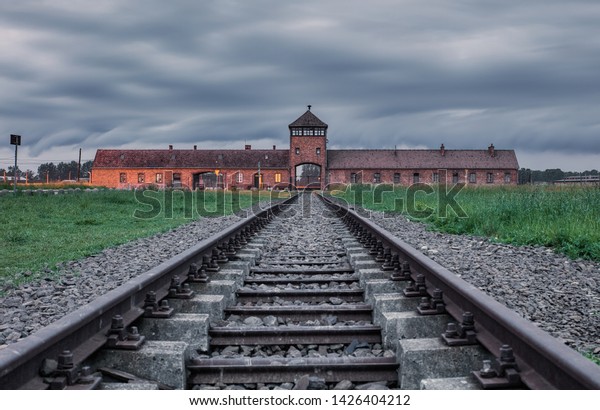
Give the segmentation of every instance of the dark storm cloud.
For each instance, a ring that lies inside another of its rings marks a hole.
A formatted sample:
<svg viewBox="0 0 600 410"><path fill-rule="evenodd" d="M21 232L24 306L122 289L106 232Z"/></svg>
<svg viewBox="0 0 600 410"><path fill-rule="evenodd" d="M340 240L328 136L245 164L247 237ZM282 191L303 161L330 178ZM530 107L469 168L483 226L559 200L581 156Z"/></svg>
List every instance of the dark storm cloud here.
<svg viewBox="0 0 600 410"><path fill-rule="evenodd" d="M269 140L287 146L287 125L303 112L305 104L313 104L315 113L330 125L330 144L340 147L383 147L402 146L472 148L482 148L493 142L496 146L526 152L556 151L600 155L599 131L600 65L600 5L595 1L397 1L385 0L370 2L346 1L317 2L243 1L58 1L23 1L0 5L0 81L1 93L0 133L20 132L26 135L32 154L43 158L46 150L79 145L92 150L102 147L165 145L172 143L187 145L209 141L229 143Z"/></svg>

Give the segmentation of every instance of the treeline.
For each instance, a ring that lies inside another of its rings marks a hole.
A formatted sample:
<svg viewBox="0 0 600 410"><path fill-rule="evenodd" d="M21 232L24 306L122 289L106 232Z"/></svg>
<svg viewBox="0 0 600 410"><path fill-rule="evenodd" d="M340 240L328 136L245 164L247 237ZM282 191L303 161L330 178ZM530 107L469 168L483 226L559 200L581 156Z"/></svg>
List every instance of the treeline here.
<svg viewBox="0 0 600 410"><path fill-rule="evenodd" d="M521 168L518 173L518 180L519 184L536 183L544 182L549 183L572 176L593 175L599 175L599 171L594 169L593 170L580 172L564 171L560 169L547 169L543 171L539 170L533 170L526 168Z"/></svg>
<svg viewBox="0 0 600 410"><path fill-rule="evenodd" d="M75 180L78 176L78 165L77 161L73 161L69 162L59 162L57 165L52 162L42 164L37 168L37 173L29 169L23 171L17 166L17 174L21 179L27 177L27 180L32 182L39 181L43 182L52 181ZM90 160L82 163L79 172L79 178L89 178L89 173L92 169L93 161ZM7 170L0 168L0 177L6 176L11 178L14 174L14 166L9 166Z"/></svg>

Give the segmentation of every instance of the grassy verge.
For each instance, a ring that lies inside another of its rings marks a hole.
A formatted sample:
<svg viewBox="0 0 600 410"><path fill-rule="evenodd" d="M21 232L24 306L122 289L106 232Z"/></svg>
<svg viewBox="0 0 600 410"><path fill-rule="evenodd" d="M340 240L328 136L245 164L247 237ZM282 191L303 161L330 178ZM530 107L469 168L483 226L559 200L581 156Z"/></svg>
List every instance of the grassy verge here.
<svg viewBox="0 0 600 410"><path fill-rule="evenodd" d="M386 186L378 186L375 190L370 186L358 186L346 187L342 190L332 191L333 195L368 209L404 214L413 219L422 221L439 231L457 234L470 234L489 237L497 241L519 245L541 245L550 247L571 257L600 261L600 189L591 187L526 186L498 187L466 187L461 190L450 187L430 187L419 185L411 188Z"/></svg>
<svg viewBox="0 0 600 410"><path fill-rule="evenodd" d="M45 196L9 195L0 197L0 289L9 283L19 284L50 273L57 263L89 256L109 247L124 243L130 240L166 231L199 218L232 214L261 200L269 199L271 195L267 191L261 194L246 192L201 191L197 192L149 191L99 191L101 192Z"/></svg>

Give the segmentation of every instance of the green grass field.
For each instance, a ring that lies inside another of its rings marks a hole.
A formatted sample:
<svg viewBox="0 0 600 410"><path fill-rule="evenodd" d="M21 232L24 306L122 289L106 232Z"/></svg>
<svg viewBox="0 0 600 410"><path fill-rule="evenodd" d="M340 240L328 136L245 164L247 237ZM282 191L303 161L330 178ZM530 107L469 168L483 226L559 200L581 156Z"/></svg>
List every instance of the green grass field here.
<svg viewBox="0 0 600 410"><path fill-rule="evenodd" d="M369 209L404 214L413 219L422 221L439 231L456 234L469 234L489 237L500 242L518 245L541 245L550 247L571 257L600 261L600 189L591 187L529 186L495 187L466 187L451 192L451 188L419 186L416 190L403 187L380 186L374 190L370 185L348 187L343 190L332 191L332 194L350 203L357 204Z"/></svg>
<svg viewBox="0 0 600 410"><path fill-rule="evenodd" d="M227 215L250 206L259 201L259 195L255 192L200 191L195 193L176 191L142 191L138 191L137 195L132 191L107 191L45 196L29 196L18 193L16 197L11 194L0 197L0 289L9 283L18 284L41 276L47 276L57 263L89 256L107 248L138 238L169 230L202 217L209 217ZM270 199L270 192L261 192L260 200ZM24 276L23 272L31 272Z"/></svg>

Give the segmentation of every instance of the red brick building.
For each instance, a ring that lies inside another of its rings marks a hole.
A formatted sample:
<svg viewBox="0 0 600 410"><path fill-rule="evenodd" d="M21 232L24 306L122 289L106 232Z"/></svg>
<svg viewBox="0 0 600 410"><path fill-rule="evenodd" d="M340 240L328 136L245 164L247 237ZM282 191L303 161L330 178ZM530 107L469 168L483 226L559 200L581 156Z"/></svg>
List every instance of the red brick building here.
<svg viewBox="0 0 600 410"><path fill-rule="evenodd" d="M486 150L446 150L443 144L437 150L406 150L386 149L364 150L327 150L328 125L313 114L308 105L308 110L288 127L290 142L289 149L254 150L247 144L244 150L223 150L175 149L171 146L163 150L117 150L101 149L97 151L92 172L92 184L118 188L129 188L151 184L160 187L171 187L245 189L256 187L277 189L290 186L323 188L326 184L343 183L390 183L408 185L415 183L462 183L487 185L492 184L517 184L518 164L514 150L496 150L492 144Z"/></svg>

